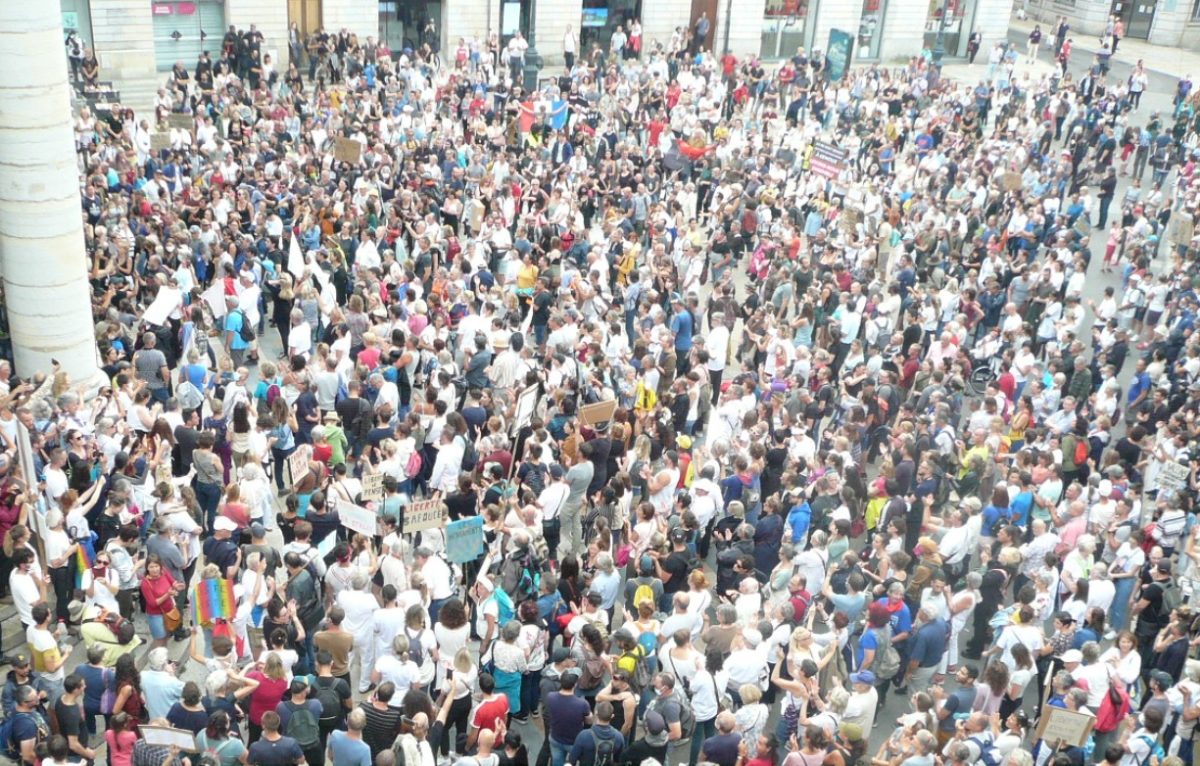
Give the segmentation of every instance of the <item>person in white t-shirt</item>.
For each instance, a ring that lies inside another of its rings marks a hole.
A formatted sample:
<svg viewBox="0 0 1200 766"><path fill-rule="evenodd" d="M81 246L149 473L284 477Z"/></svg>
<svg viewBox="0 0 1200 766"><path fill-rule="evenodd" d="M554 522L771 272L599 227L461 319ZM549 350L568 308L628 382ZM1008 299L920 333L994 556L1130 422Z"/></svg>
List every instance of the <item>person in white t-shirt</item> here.
<svg viewBox="0 0 1200 766"><path fill-rule="evenodd" d="M372 684L379 684L390 681L395 685L395 693L389 703L392 707L401 707L405 695L411 687L421 688L420 668L410 658L410 641L404 634L397 634L392 641L391 651L377 658L370 676Z"/></svg>

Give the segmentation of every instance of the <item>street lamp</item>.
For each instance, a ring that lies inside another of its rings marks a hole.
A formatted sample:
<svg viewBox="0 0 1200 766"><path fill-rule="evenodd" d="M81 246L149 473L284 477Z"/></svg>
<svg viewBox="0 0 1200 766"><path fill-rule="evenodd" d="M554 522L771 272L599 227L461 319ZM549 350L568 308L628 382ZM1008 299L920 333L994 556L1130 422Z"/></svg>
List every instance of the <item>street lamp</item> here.
<svg viewBox="0 0 1200 766"><path fill-rule="evenodd" d="M523 85L526 92L531 93L537 89L538 73L542 67L542 60L536 48L536 0L530 0L529 19L529 27L527 35L528 46L525 52L524 63L522 75Z"/></svg>
<svg viewBox="0 0 1200 766"><path fill-rule="evenodd" d="M945 37L946 21L949 10L949 0L943 0L942 8L932 54L932 60L933 66L937 69L939 76L941 70L943 58L945 54Z"/></svg>

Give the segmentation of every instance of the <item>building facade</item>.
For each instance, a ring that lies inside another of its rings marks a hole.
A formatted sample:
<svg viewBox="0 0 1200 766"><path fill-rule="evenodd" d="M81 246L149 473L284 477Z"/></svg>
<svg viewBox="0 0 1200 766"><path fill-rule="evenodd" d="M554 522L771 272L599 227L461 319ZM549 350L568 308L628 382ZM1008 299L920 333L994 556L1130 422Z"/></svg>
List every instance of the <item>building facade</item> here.
<svg viewBox="0 0 1200 766"><path fill-rule="evenodd" d="M1071 28L1071 34L1097 36L1103 31L1109 19L1114 16L1122 20L1127 38L1145 40L1154 44L1200 51L1200 0L1024 0L1023 6L1028 16L1045 24L1054 24L1059 17L1066 17Z"/></svg>
<svg viewBox="0 0 1200 766"><path fill-rule="evenodd" d="M642 26L644 46L666 45L678 27L689 37L702 15L710 20L705 48L771 60L826 48L832 29L846 30L858 38L853 61L901 62L932 46L944 13L947 57L964 57L970 31L983 29L985 42L1004 38L1013 0L61 0L64 31L74 30L98 55L102 80L113 82L124 103L147 105L169 69L178 61L191 68L203 49L216 53L229 26L258 28L267 40L268 53L277 71L287 67L289 27L294 26L301 37L319 28L352 31L360 38L383 39L395 50L434 40L445 50L453 50L461 39L497 31L503 44L516 30L531 38L548 67L563 62L563 39L569 27L578 40L578 50L584 54L595 45L607 48L615 30L637 20ZM1180 4L1197 4L1200 0L1172 0Z"/></svg>

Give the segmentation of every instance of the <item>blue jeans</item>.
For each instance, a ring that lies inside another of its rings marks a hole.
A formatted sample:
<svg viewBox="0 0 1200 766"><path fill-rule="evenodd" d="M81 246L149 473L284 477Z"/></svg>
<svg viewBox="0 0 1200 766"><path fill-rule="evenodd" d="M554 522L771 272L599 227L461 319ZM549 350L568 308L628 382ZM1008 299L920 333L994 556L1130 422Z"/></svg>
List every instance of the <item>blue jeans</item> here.
<svg viewBox="0 0 1200 766"><path fill-rule="evenodd" d="M206 529L211 533L222 494L222 487L218 484L210 484L197 481L194 487L198 501L204 513Z"/></svg>
<svg viewBox="0 0 1200 766"><path fill-rule="evenodd" d="M159 403L165 404L170 397L170 392L168 386L161 386L163 387L149 389L152 399Z"/></svg>
<svg viewBox="0 0 1200 766"><path fill-rule="evenodd" d="M312 630L306 630L306 635L303 642L304 650L297 663L295 671L296 675L306 675L315 671L315 658L313 638L316 628Z"/></svg>
<svg viewBox="0 0 1200 766"><path fill-rule="evenodd" d="M429 608L430 624L436 624L437 618L441 607L450 599L432 599Z"/></svg>
<svg viewBox="0 0 1200 766"><path fill-rule="evenodd" d="M548 738L551 754L551 766L564 766L571 747L570 745L564 745L556 741L552 737Z"/></svg>

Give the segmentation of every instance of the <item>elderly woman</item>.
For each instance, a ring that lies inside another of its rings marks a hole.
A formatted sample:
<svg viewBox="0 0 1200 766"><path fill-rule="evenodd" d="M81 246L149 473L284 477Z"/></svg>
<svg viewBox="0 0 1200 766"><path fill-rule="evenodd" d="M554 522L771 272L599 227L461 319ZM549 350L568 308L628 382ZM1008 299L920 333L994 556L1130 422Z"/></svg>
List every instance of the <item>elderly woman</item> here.
<svg viewBox="0 0 1200 766"><path fill-rule="evenodd" d="M529 652L518 643L521 632L521 624L515 620L510 620L501 625L499 639L492 645L492 658L494 665L495 690L497 694L503 694L508 698L510 710L515 720L522 722L528 721L529 712L523 709L521 695L522 676L528 668Z"/></svg>

